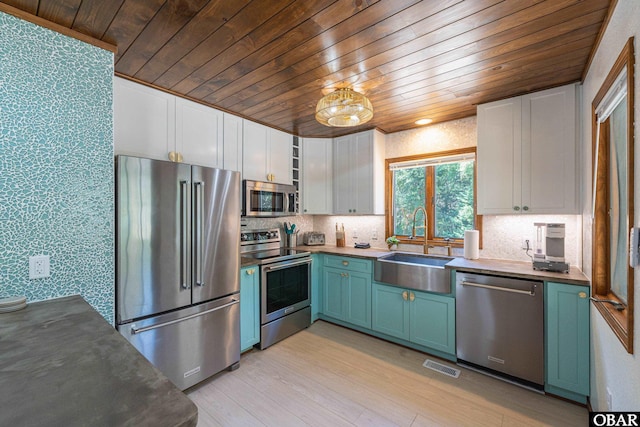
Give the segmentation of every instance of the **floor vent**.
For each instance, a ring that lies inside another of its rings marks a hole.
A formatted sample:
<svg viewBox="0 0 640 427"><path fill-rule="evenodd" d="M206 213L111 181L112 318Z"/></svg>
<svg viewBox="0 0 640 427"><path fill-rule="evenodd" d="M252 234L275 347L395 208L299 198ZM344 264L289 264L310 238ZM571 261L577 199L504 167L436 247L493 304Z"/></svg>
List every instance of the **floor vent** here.
<svg viewBox="0 0 640 427"><path fill-rule="evenodd" d="M447 366L433 361L428 358L422 365L427 368L441 373L454 378L458 378L461 371L458 369Z"/></svg>

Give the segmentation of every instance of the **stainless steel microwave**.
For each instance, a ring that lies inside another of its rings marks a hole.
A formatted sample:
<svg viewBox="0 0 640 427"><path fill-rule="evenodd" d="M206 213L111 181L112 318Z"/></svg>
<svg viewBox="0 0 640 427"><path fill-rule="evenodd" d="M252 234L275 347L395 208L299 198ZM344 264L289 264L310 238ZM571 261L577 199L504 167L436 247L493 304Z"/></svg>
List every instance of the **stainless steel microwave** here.
<svg viewBox="0 0 640 427"><path fill-rule="evenodd" d="M251 217L267 217L288 216L295 215L296 203L295 204L296 188L292 185L280 184L247 180L243 180L243 193L242 216Z"/></svg>

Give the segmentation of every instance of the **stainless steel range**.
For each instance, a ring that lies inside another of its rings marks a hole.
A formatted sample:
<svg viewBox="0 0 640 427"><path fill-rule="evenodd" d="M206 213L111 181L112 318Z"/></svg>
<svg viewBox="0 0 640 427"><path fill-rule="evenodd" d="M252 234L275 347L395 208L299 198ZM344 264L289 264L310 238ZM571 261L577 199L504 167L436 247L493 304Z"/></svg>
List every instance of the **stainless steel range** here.
<svg viewBox="0 0 640 427"><path fill-rule="evenodd" d="M310 252L281 247L281 234L279 229L266 229L262 230L241 230L241 256L253 258L259 262L261 274L261 332L260 349L264 349L277 342L309 326L311 322L310 296L311 292L310 287L311 261Z"/></svg>

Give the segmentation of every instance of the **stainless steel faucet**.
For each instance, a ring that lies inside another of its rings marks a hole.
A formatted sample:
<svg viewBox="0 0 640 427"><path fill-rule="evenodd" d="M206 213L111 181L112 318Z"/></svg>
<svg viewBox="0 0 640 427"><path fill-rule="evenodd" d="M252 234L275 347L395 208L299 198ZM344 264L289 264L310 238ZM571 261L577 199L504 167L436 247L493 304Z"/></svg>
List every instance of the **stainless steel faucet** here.
<svg viewBox="0 0 640 427"><path fill-rule="evenodd" d="M425 241L423 247L423 253L428 254L427 230L427 214L426 210L423 206L419 206L414 210L413 215L412 234L408 239L416 239L416 228L423 228L424 230ZM422 211L424 215L424 224L420 226L416 226L416 216L419 211Z"/></svg>

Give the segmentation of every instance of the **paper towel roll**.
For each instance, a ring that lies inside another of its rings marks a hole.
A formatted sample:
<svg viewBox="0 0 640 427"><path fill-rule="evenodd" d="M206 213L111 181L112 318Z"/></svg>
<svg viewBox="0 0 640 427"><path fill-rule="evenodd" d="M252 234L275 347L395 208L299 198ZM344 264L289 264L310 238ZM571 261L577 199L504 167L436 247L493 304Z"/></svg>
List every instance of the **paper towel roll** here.
<svg viewBox="0 0 640 427"><path fill-rule="evenodd" d="M479 259L479 230L466 230L464 236L464 258L469 259Z"/></svg>

